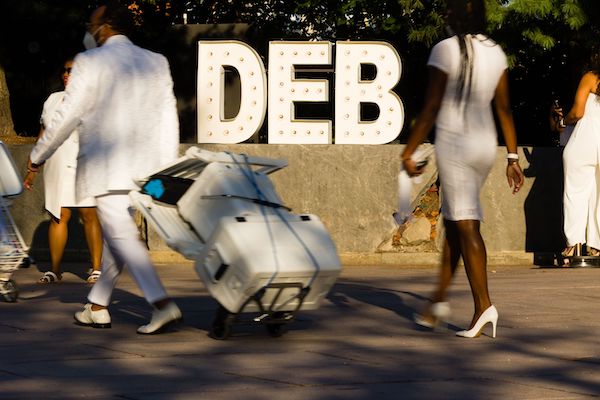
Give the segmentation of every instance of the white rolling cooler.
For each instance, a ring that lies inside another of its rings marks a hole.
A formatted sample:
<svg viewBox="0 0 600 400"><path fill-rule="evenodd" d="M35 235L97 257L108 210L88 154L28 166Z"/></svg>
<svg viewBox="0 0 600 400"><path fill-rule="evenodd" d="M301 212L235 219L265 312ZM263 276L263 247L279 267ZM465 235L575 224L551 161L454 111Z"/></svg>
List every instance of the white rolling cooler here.
<svg viewBox="0 0 600 400"><path fill-rule="evenodd" d="M0 293L7 302L15 302L18 297L18 289L15 281L11 279L12 274L22 263L27 256L27 250L22 237L9 211L10 203L9 198L21 194L23 189L21 178L16 169L15 165L11 156L4 144L0 140Z"/></svg>
<svg viewBox="0 0 600 400"><path fill-rule="evenodd" d="M232 324L245 312L258 314L252 320L264 324L272 336L282 335L299 310L316 310L339 276L341 266L334 243L320 220L315 215L296 215L283 205L267 175L286 166L286 161L237 154L212 152L193 147L180 159L138 182L142 190L129 193L135 205L169 246L195 262L195 268L210 293L220 304L211 328L210 336L222 340L229 336Z"/></svg>

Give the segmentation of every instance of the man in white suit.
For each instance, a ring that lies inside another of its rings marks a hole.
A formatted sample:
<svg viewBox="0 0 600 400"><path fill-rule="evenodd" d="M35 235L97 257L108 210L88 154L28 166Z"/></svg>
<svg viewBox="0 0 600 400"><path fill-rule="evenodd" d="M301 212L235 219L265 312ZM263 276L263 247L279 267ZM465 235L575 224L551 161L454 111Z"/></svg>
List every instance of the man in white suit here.
<svg viewBox="0 0 600 400"><path fill-rule="evenodd" d="M132 217L128 191L137 188L132 179L144 176L177 157L179 140L176 104L168 62L165 57L134 45L125 35L129 17L128 11L116 2L109 2L92 12L84 43L89 50L77 56L74 62L69 83L62 103L53 116L44 136L37 142L30 155L28 169L35 171L60 145L77 126L80 133L80 146L76 184L77 199L94 195L109 252L105 252L104 269L100 279L90 291L84 310L75 314L75 321L81 325L107 328L111 326L111 319L107 309L116 283L124 265L128 266L130 272L147 300L154 308L150 323L138 328L138 333L145 334L156 333L172 323L181 319L181 312L175 303L168 297L152 263L145 245L140 241L137 227Z"/></svg>

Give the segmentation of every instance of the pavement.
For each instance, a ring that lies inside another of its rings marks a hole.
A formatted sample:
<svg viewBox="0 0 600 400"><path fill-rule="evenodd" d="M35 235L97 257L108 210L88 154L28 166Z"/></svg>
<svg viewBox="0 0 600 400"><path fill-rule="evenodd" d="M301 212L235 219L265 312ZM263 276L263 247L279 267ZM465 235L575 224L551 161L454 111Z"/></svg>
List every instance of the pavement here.
<svg viewBox="0 0 600 400"><path fill-rule="evenodd" d="M472 298L463 269L458 273L449 297L454 314L448 331L435 332L417 329L412 320L412 313L424 306L435 282L437 269L383 266L346 266L340 279L318 310L300 312L285 335L272 338L260 324L235 325L229 340L213 340L207 335L217 304L208 294L190 263L158 264L159 274L184 313L185 321L171 332L150 336L136 335L136 328L150 319L151 310L127 274L123 274L111 304L112 329L96 329L74 325L73 314L81 308L89 288L84 281L85 265L67 264L62 284L36 285L42 265L16 271L13 276L21 289L17 303L0 302L0 399L261 399L583 399L600 397L600 268L563 269L528 266L488 267L491 295L500 315L497 337L483 336L476 339L457 338L454 332L467 326L472 316Z"/></svg>

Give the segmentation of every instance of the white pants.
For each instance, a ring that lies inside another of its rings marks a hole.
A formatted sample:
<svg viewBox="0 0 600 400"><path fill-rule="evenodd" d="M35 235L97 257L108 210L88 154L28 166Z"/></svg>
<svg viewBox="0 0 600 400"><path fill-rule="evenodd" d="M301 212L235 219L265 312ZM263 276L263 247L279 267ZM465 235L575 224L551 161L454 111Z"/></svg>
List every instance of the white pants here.
<svg viewBox="0 0 600 400"><path fill-rule="evenodd" d="M138 229L133 218L133 210L130 204L128 193L123 192L116 194L110 194L96 197L97 205L97 211L102 227L105 243L103 253L103 269L100 278L94 285L88 296L88 300L92 303L107 307L110 304L112 293L124 266L127 265L129 272L147 300L151 304L168 297L152 263L147 249L140 239Z"/></svg>
<svg viewBox="0 0 600 400"><path fill-rule="evenodd" d="M589 129L577 129L582 127L577 126L564 151L563 155L564 169L564 231L568 246L572 246L578 243L586 243L588 247L600 249L600 208L598 202L598 193L600 178L600 138L597 132L588 133Z"/></svg>

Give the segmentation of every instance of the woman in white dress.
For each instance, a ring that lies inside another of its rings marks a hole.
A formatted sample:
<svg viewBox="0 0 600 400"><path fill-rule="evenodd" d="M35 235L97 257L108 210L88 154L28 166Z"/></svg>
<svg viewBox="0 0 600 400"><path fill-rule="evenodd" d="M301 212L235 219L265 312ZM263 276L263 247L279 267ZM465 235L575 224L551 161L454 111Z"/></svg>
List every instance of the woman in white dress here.
<svg viewBox="0 0 600 400"><path fill-rule="evenodd" d="M51 263L51 271L46 271L37 283L45 284L58 282L62 279L61 268L61 263L68 237L68 225L72 212L71 208L76 208L83 223L85 235L90 253L92 265L90 273L87 279L87 283L95 283L101 274L101 262L103 241L100 223L96 213L95 202L93 198L84 199L78 202L75 195L75 179L79 147L77 130L75 131L45 164L43 172L44 178L45 207L51 216L48 234ZM45 125L50 121L46 121L63 100L64 91L59 91L51 94L44 104L41 119L42 126L39 136L43 135ZM67 83L73 61L70 59L65 62L62 76L64 87ZM29 171L24 181L24 186L28 189L32 189L35 176L35 172Z"/></svg>
<svg viewBox="0 0 600 400"><path fill-rule="evenodd" d="M563 153L564 177L564 231L567 241L567 247L562 253L565 258L573 256L578 245L586 244L588 255L600 256L600 208L598 204L600 181L600 52L592 56L587 71L582 77L579 83L572 108L559 126L574 126ZM560 110L557 110L561 118Z"/></svg>
<svg viewBox="0 0 600 400"><path fill-rule="evenodd" d="M453 36L435 45L428 60L429 81L425 96L425 104L412 129L406 146L401 156L404 169L412 176L421 174L424 167L419 167L412 156L418 145L424 141L435 123L436 127L435 148L442 193L442 211L446 233L438 285L428 307L420 314L415 315L415 320L419 325L432 328L440 321L447 321L450 311L446 298L449 286L462 256L474 300L474 313L468 329L455 333L463 337L478 337L486 323L492 323L492 336L495 337L498 314L489 297L486 268L486 248L480 232L480 222L483 218L480 203L480 190L496 158L497 135L492 108L494 102L508 152L506 175L514 194L518 192L525 180L518 162L516 134L510 105L506 57L500 46L483 33L486 26L484 0L448 0L447 25Z"/></svg>

